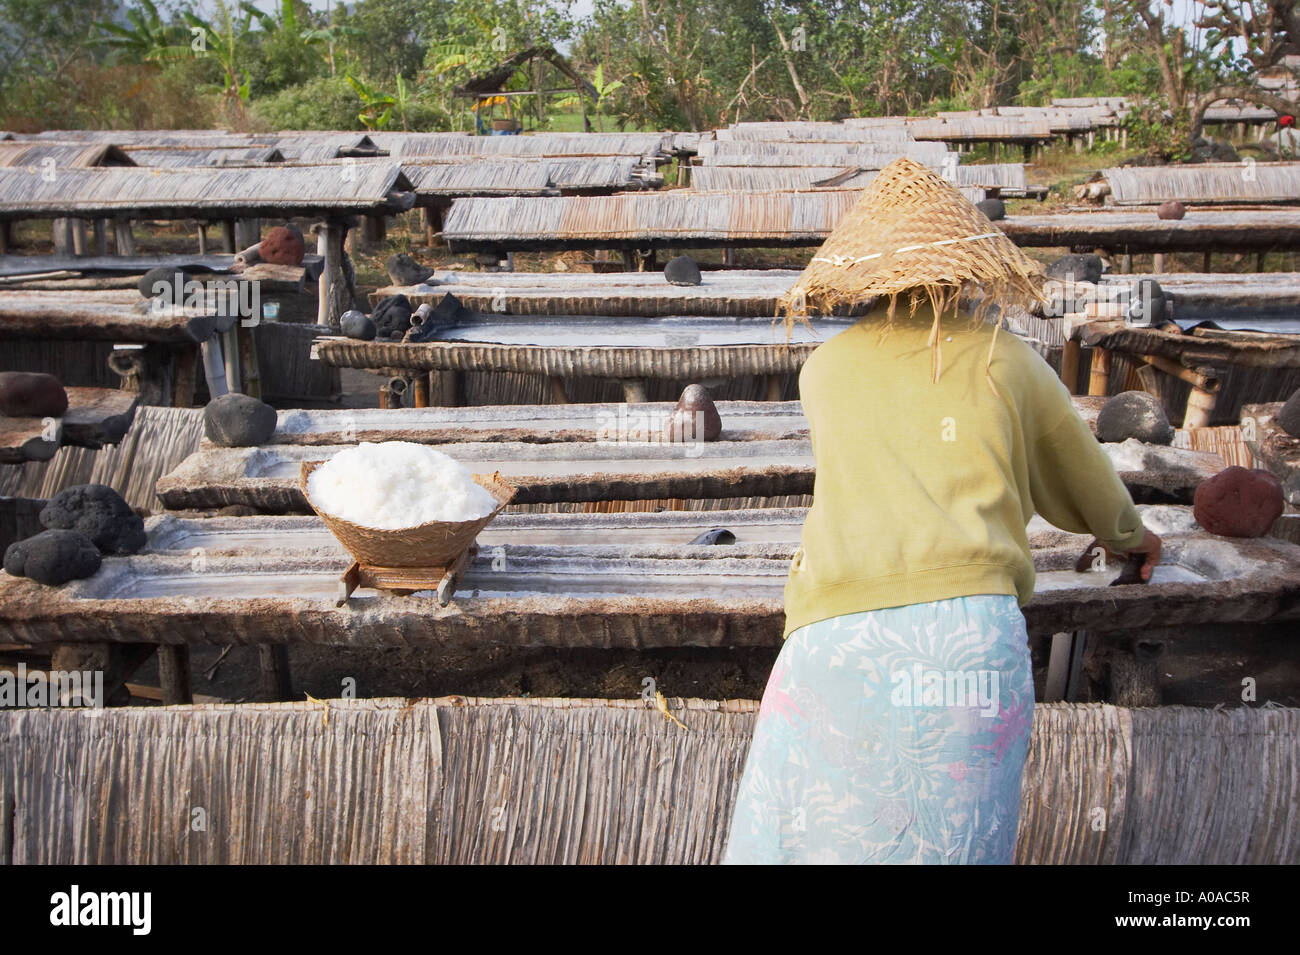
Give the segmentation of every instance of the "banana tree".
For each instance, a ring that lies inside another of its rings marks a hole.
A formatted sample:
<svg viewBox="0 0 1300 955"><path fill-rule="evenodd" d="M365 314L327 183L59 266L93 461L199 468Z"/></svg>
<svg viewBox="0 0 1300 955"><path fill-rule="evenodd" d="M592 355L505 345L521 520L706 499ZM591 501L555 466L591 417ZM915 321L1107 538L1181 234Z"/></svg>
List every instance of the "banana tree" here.
<svg viewBox="0 0 1300 955"><path fill-rule="evenodd" d="M136 62L143 62L164 58L165 52L176 43L176 28L164 21L152 0L139 0L139 7L127 9L126 16L129 26L108 22L98 22L93 25L101 33L90 42L114 48Z"/></svg>
<svg viewBox="0 0 1300 955"><path fill-rule="evenodd" d="M398 101L395 97L365 83L349 73L346 78L363 102L363 109L357 118L370 130L386 130L391 122L393 110ZM399 74L398 81L400 90L405 99L405 86Z"/></svg>

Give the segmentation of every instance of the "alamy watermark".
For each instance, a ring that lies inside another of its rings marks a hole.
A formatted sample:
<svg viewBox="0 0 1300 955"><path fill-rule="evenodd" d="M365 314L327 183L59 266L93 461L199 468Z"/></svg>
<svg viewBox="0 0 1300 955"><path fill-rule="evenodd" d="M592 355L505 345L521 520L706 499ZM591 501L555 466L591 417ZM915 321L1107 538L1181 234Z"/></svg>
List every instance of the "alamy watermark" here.
<svg viewBox="0 0 1300 955"><path fill-rule="evenodd" d="M182 272L176 272L172 279L161 279L153 283L151 306L156 313L171 308L185 308L221 317L238 317L244 327L251 327L260 324L262 313L260 282L254 280L224 279L216 278L203 282L192 278L187 280Z"/></svg>
<svg viewBox="0 0 1300 955"><path fill-rule="evenodd" d="M20 662L14 671L0 671L0 708L87 708L97 711L103 710L105 700L102 670L74 671L53 670L47 671L28 671L25 663Z"/></svg>
<svg viewBox="0 0 1300 955"><path fill-rule="evenodd" d="M891 682L895 685L891 695L891 704L902 707L965 707L978 708L982 716L995 717L999 710L1000 675L998 671L980 669L972 670L928 668L916 662L909 668L891 673Z"/></svg>

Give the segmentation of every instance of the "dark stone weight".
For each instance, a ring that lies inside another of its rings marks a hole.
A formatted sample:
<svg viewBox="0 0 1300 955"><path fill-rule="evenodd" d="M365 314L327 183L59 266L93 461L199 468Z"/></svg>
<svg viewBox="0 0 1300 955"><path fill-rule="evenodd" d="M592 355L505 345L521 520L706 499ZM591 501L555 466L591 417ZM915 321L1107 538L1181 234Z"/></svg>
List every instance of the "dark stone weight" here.
<svg viewBox="0 0 1300 955"><path fill-rule="evenodd" d="M444 329L463 324L471 319L472 314L454 294L448 293L443 296L436 307L431 309L423 305L412 314L411 327L405 338L406 341L419 343L438 339Z"/></svg>
<svg viewBox="0 0 1300 955"><path fill-rule="evenodd" d="M671 442L714 441L718 439L722 429L720 416L707 389L703 385L693 384L685 388L665 427L665 437Z"/></svg>
<svg viewBox="0 0 1300 955"><path fill-rule="evenodd" d="M204 413L204 428L206 437L215 444L227 447L244 447L261 445L267 441L275 431L277 416L274 408L252 397L236 393L232 393L213 399L206 407Z"/></svg>
<svg viewBox="0 0 1300 955"><path fill-rule="evenodd" d="M682 255L674 258L665 265L664 272L665 279L671 284L682 286L699 286L702 282L701 272L697 264L690 256Z"/></svg>
<svg viewBox="0 0 1300 955"><path fill-rule="evenodd" d="M91 540L104 554L130 554L138 552L144 545L146 540L142 519L116 491L106 485L86 484L67 488L55 495L40 513L41 524L49 529L74 530Z"/></svg>
<svg viewBox="0 0 1300 955"><path fill-rule="evenodd" d="M350 338L368 341L373 340L376 336L376 327L373 321L361 311L353 309L346 312L341 316L340 323L343 334Z"/></svg>
<svg viewBox="0 0 1300 955"><path fill-rule="evenodd" d="M996 198L989 198L976 203L976 208L987 217L990 221L997 221L1005 218L1006 214L1006 208L1003 200Z"/></svg>
<svg viewBox="0 0 1300 955"><path fill-rule="evenodd" d="M1062 281L1097 283L1103 274L1103 264L1100 256L1093 254L1072 254L1061 256L1047 266L1046 272L1047 278Z"/></svg>
<svg viewBox="0 0 1300 955"><path fill-rule="evenodd" d="M1294 437L1300 437L1300 388L1287 399L1277 414L1276 421L1280 428L1288 434Z"/></svg>
<svg viewBox="0 0 1300 955"><path fill-rule="evenodd" d="M736 539L734 533L724 528L716 528L705 532L692 539L689 543L693 545L727 545L735 543Z"/></svg>
<svg viewBox="0 0 1300 955"><path fill-rule="evenodd" d="M1097 438L1104 442L1121 442L1130 438L1153 444L1168 445L1172 442L1174 430L1159 400L1146 392L1130 391L1113 396L1104 404L1097 418Z"/></svg>
<svg viewBox="0 0 1300 955"><path fill-rule="evenodd" d="M398 294L384 299L375 307L370 317L376 328L376 337L384 339L401 339L410 326L410 317L413 310L410 300L404 295Z"/></svg>
<svg viewBox="0 0 1300 955"><path fill-rule="evenodd" d="M58 586L71 580L89 577L97 572L102 562L101 552L90 539L78 531L63 529L52 529L9 545L4 554L4 570L14 576L24 576L45 585Z"/></svg>
<svg viewBox="0 0 1300 955"><path fill-rule="evenodd" d="M68 398L65 390L57 378L48 373L12 372L0 372L0 415L15 417L60 417L67 411Z"/></svg>
<svg viewBox="0 0 1300 955"><path fill-rule="evenodd" d="M390 278L395 285L406 286L422 284L434 274L434 270L418 263L410 256L404 253L399 253L390 257L386 263L386 269Z"/></svg>
<svg viewBox="0 0 1300 955"><path fill-rule="evenodd" d="M1167 297L1156 280L1148 277L1137 281L1131 290L1126 316L1131 324L1156 327L1165 321L1169 311Z"/></svg>

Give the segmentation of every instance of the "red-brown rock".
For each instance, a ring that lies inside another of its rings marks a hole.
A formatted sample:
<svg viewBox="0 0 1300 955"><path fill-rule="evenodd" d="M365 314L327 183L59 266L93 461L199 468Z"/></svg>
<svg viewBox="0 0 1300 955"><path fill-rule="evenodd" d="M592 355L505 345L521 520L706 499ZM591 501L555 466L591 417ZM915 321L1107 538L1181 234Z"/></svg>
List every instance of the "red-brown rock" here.
<svg viewBox="0 0 1300 955"><path fill-rule="evenodd" d="M262 239L259 248L259 255L263 262L295 266L301 264L304 256L303 238L293 230L280 226L270 230L266 237Z"/></svg>
<svg viewBox="0 0 1300 955"><path fill-rule="evenodd" d="M722 429L720 416L708 391L704 386L693 384L685 388L665 427L665 438L673 442L716 441L720 436Z"/></svg>
<svg viewBox="0 0 1300 955"><path fill-rule="evenodd" d="M1203 529L1211 533L1231 537L1258 537L1266 535L1285 509L1281 482L1270 471L1232 466L1200 483L1194 495L1194 516Z"/></svg>
<svg viewBox="0 0 1300 955"><path fill-rule="evenodd" d="M0 372L0 415L15 417L61 417L68 407L68 397L58 378L44 373L14 372Z"/></svg>
<svg viewBox="0 0 1300 955"><path fill-rule="evenodd" d="M1186 208L1184 204L1176 200L1172 200L1161 204L1157 208L1156 213L1158 218L1166 220L1179 220L1183 219L1186 213Z"/></svg>

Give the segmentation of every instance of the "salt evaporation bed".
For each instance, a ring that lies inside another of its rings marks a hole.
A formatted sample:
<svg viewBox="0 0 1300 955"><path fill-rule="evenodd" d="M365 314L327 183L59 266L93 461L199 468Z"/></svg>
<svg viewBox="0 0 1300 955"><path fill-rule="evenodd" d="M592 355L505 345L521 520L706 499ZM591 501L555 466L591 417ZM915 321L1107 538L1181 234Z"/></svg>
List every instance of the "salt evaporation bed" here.
<svg viewBox="0 0 1300 955"><path fill-rule="evenodd" d="M435 521L462 522L484 518L497 507L493 495L473 481L473 475L452 458L429 446L408 442L363 443L337 453L313 471L308 480L308 492L314 505L326 513L365 527L390 530L414 527Z"/></svg>

